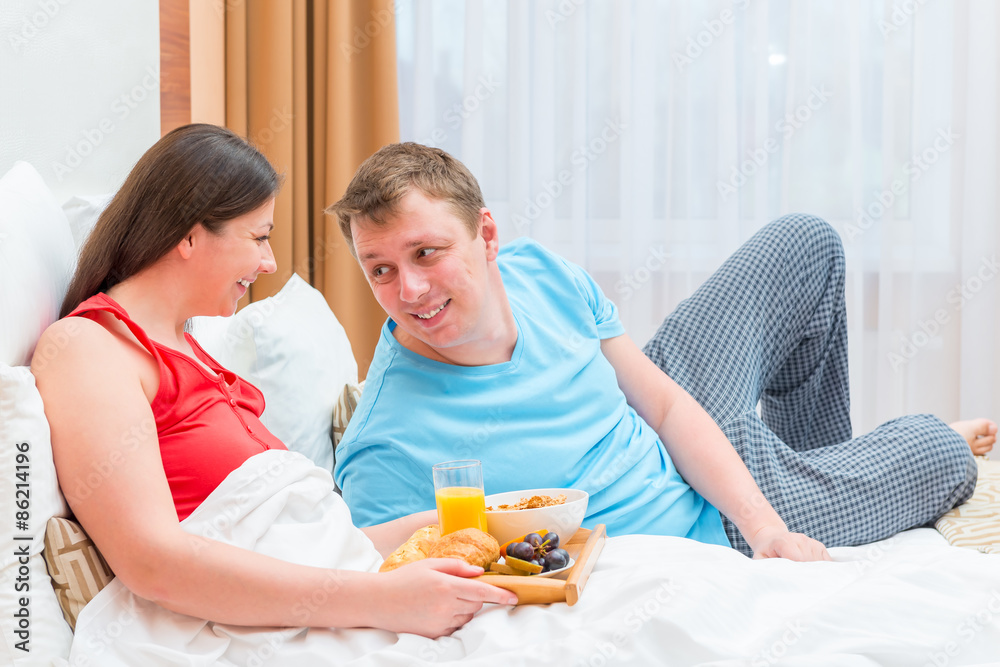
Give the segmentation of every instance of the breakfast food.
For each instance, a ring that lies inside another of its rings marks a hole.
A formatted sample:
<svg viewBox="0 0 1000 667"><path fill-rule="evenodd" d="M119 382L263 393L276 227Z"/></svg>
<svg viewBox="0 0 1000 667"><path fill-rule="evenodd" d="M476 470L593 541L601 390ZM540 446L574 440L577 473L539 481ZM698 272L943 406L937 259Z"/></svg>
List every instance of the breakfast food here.
<svg viewBox="0 0 1000 667"><path fill-rule="evenodd" d="M417 531L409 538L408 542L412 542L419 550L425 553L429 552L434 543L441 538L441 532L439 526L436 524L422 528Z"/></svg>
<svg viewBox="0 0 1000 667"><path fill-rule="evenodd" d="M568 552L559 548L560 538L556 533L541 529L505 543L501 548L501 553L504 557L504 563L491 566L492 571L504 574L537 574L562 569L569 565L570 559Z"/></svg>
<svg viewBox="0 0 1000 667"><path fill-rule="evenodd" d="M382 564L379 569L380 572L390 571L408 563L425 558L433 543L441 537L439 527L435 524L418 530L402 545L395 550Z"/></svg>
<svg viewBox="0 0 1000 667"><path fill-rule="evenodd" d="M470 564L489 569L490 565L498 560L500 556L499 544L491 535L475 528L466 528L449 534L442 537L433 544L427 555L431 558L449 557L462 559Z"/></svg>
<svg viewBox="0 0 1000 667"><path fill-rule="evenodd" d="M560 494L554 498L546 495L535 495L528 498L521 498L518 503L512 504L500 504L495 509L491 506L486 508L486 511L508 511L515 510L534 509L551 506L565 504L567 499L566 495Z"/></svg>
<svg viewBox="0 0 1000 667"><path fill-rule="evenodd" d="M441 537L438 525L433 525L416 531L407 541L393 552L383 563L379 569L380 572L390 571L408 563L425 558L434 558L445 557L458 558L472 564L488 569L490 564L498 560L500 555L499 544L491 535L475 528L466 528Z"/></svg>

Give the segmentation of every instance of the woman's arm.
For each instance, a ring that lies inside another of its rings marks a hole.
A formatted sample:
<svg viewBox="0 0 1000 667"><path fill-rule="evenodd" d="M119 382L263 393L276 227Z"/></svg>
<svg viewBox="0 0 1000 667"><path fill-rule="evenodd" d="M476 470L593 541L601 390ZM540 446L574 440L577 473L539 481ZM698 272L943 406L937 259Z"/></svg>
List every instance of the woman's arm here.
<svg viewBox="0 0 1000 667"><path fill-rule="evenodd" d="M74 513L107 560L110 567L130 590L171 610L219 622L244 625L374 627L434 636L449 633L466 622L486 602L510 603L513 597L507 591L464 578L482 573L481 569L456 561L436 560L384 574L342 571L296 565L187 533L180 527L160 457L154 419L143 377L142 358L130 343L89 320L78 319L68 342L55 357L33 368L51 428L54 457L60 484ZM38 345L55 344L57 334L67 325L64 319L48 329ZM328 591L324 604L313 604L318 590ZM431 613L414 614L417 608Z"/></svg>
<svg viewBox="0 0 1000 667"><path fill-rule="evenodd" d="M758 557L784 557L796 560L829 559L829 554L820 542L799 533L791 533L762 493L732 445L708 413L685 391L652 362L626 335L601 341L601 350L615 369L618 383L630 405L658 434L678 471L687 482L734 523Z"/></svg>

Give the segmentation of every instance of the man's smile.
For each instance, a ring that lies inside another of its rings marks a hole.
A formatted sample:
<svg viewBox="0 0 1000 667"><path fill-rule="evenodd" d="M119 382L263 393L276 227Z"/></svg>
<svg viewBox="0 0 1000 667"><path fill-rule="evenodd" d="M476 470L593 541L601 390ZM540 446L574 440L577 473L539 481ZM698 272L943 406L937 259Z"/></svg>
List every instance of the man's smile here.
<svg viewBox="0 0 1000 667"><path fill-rule="evenodd" d="M438 307L432 310L425 313L411 313L420 319L425 320L431 319L439 313L450 303L451 299L448 299Z"/></svg>

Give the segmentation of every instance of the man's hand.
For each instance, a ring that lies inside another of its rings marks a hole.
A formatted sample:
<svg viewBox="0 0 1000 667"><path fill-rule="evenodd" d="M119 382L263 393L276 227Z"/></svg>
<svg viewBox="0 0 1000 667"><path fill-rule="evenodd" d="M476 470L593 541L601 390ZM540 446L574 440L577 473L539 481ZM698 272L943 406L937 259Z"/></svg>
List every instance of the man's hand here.
<svg viewBox="0 0 1000 667"><path fill-rule="evenodd" d="M777 526L766 526L747 539L754 553L754 559L771 558L778 557L796 561L803 561L832 560L825 546L820 542L801 533L790 533L786 528Z"/></svg>
<svg viewBox="0 0 1000 667"><path fill-rule="evenodd" d="M753 550L756 558L781 557L799 561L831 559L823 545L804 535L790 532L763 494L735 449L712 418L692 397L646 357L626 335L601 340L601 350L614 368L619 385L631 406L658 434L677 470L693 489L734 522Z"/></svg>

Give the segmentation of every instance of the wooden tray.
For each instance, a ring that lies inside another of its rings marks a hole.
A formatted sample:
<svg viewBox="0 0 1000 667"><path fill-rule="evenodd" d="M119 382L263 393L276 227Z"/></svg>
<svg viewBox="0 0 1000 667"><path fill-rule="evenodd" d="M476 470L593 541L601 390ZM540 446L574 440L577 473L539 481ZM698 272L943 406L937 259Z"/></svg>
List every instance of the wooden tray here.
<svg viewBox="0 0 1000 667"><path fill-rule="evenodd" d="M606 540L605 524L599 524L592 530L581 528L563 547L575 561L573 568L549 578L492 574L481 575L478 579L485 582L514 592L518 597L518 604L545 604L557 602L566 602L570 607L578 601L586 583Z"/></svg>

